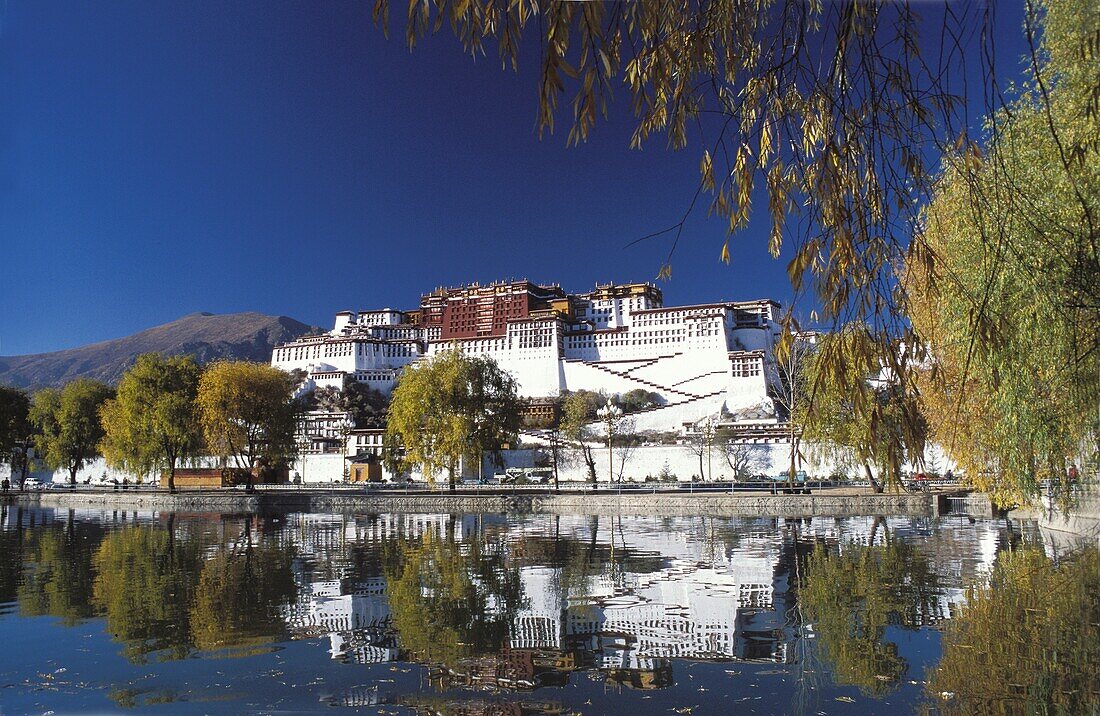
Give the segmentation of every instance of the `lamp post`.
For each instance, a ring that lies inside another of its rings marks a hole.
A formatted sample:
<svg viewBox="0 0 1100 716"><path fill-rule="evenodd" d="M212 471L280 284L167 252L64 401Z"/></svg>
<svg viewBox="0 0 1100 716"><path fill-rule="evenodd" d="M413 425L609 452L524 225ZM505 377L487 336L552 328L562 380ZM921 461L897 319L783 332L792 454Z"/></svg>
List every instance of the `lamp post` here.
<svg viewBox="0 0 1100 716"><path fill-rule="evenodd" d="M312 445L312 442L306 434L300 435L297 442L299 449L299 455L301 462L301 472L299 476L300 484L303 485L306 483L306 465L308 452Z"/></svg>
<svg viewBox="0 0 1100 716"><path fill-rule="evenodd" d="M606 422L607 428L608 453L609 457L609 484L614 480L613 457L613 430L615 422L623 415L622 410L612 402L611 398L608 398L607 404L597 411L597 417Z"/></svg>
<svg viewBox="0 0 1100 716"><path fill-rule="evenodd" d="M350 471L347 461L347 444L350 431L355 427L355 423L350 418L346 417L339 421L338 426L342 438L341 442L342 450L342 473L344 481L347 481Z"/></svg>

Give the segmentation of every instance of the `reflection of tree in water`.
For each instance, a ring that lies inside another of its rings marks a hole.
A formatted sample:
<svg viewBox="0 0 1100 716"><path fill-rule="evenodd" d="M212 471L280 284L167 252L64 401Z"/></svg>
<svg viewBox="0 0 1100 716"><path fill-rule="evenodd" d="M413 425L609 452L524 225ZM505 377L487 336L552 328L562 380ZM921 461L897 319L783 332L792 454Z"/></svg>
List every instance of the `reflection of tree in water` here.
<svg viewBox="0 0 1100 716"><path fill-rule="evenodd" d="M511 625L522 598L522 585L518 569L506 566L503 543L477 541L461 544L430 529L419 539L398 538L387 546L385 557L386 594L402 652L419 662L455 666L464 658L496 652L506 643Z"/></svg>
<svg viewBox="0 0 1100 716"><path fill-rule="evenodd" d="M192 651L190 611L201 561L200 545L194 541L176 541L170 524L168 530L145 525L108 533L94 556L96 575L93 592L93 603L98 613L105 615L108 630L116 640L125 643L125 655L132 661L143 662L148 654L158 652L161 659L183 659Z"/></svg>
<svg viewBox="0 0 1100 716"><path fill-rule="evenodd" d="M4 531L0 536L22 559L3 560L26 566L16 588L22 616L59 616L67 625L96 615L105 618L107 630L124 646L124 656L140 664L152 653L163 659L185 658L196 648L204 650L254 646L281 638L287 633L281 609L295 599L296 588L291 567L292 552L264 538L254 545L250 522L243 522L243 536L219 544L209 536L178 537L171 516L167 525L137 524L107 531L101 524L74 520L70 514L68 521ZM216 550L208 560L203 558L203 550L213 542ZM6 589L7 579L0 572L0 589Z"/></svg>
<svg viewBox="0 0 1100 716"><path fill-rule="evenodd" d="M192 636L196 647L202 650L229 649L248 649L286 638L287 632L281 609L296 599L296 586L291 568L292 550L265 542L253 544L250 521L245 521L244 535L236 543L222 547L215 555L204 562L196 587L194 603L191 612Z"/></svg>
<svg viewBox="0 0 1100 716"><path fill-rule="evenodd" d="M24 510L22 506L3 503L0 507L0 525L12 525L10 529L0 529L0 600L0 604L6 605L15 602L18 598L23 569L24 555Z"/></svg>
<svg viewBox="0 0 1100 716"><path fill-rule="evenodd" d="M1028 549L1000 554L988 585L970 590L966 604L945 630L941 663L932 673L927 690L946 713L997 713L1100 714L1100 550L1091 546L1056 565L1039 550Z"/></svg>
<svg viewBox="0 0 1100 716"><path fill-rule="evenodd" d="M885 639L887 626L915 629L927 623L934 617L938 594L936 577L928 559L908 544L891 538L884 525L885 538L882 544L874 544L874 530L870 545L844 544L841 552L834 552L819 543L805 564L805 576L799 594L806 618L812 623L823 660L830 666L836 683L858 686L865 694L879 696L891 690L906 672L909 664L898 653L898 644Z"/></svg>
<svg viewBox="0 0 1100 716"><path fill-rule="evenodd" d="M48 615L61 618L65 624L71 625L82 619L93 616L92 594L94 577L92 558L105 532L100 525L75 521L70 513L69 519L63 524L58 523L31 529L23 543L25 572L18 590L18 599L21 613L26 616Z"/></svg>

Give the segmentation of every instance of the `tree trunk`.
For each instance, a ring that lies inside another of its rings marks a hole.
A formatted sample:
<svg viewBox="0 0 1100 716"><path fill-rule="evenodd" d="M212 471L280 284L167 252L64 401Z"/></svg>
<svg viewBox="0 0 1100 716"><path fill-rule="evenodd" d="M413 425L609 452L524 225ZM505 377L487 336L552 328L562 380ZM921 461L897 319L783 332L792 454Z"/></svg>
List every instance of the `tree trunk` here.
<svg viewBox="0 0 1100 716"><path fill-rule="evenodd" d="M595 459L590 448L587 446L582 444L581 448L589 475L589 480L592 484L594 489L596 489L597 483L597 478L595 464Z"/></svg>
<svg viewBox="0 0 1100 716"><path fill-rule="evenodd" d="M20 479L20 490L24 490L24 485L27 478L27 474L29 465L29 456L27 452L27 448L24 448L22 453L20 470L21 474Z"/></svg>
<svg viewBox="0 0 1100 716"><path fill-rule="evenodd" d="M795 481L797 469L796 463L798 448L793 429L791 435L791 450L788 486L793 489L795 485Z"/></svg>
<svg viewBox="0 0 1100 716"><path fill-rule="evenodd" d="M558 458L559 456L560 444L556 435L551 438L552 457L553 463L553 470L554 490L559 491L559 481Z"/></svg>
<svg viewBox="0 0 1100 716"><path fill-rule="evenodd" d="M75 487L76 483L76 475L78 471L78 465L70 465L69 469L70 477L70 485Z"/></svg>
<svg viewBox="0 0 1100 716"><path fill-rule="evenodd" d="M871 470L868 464L865 461L863 464L867 478L874 492L877 494L882 492L882 488L874 478Z"/></svg>
<svg viewBox="0 0 1100 716"><path fill-rule="evenodd" d="M701 451L698 455L699 461L699 481L704 481L703 453Z"/></svg>
<svg viewBox="0 0 1100 716"><path fill-rule="evenodd" d="M449 490L453 492L456 490L456 483L455 470L453 464L448 467L448 482Z"/></svg>
<svg viewBox="0 0 1100 716"><path fill-rule="evenodd" d="M559 443L557 438L553 438L553 491L558 493L558 490L561 486L558 480L558 453L561 449L561 443Z"/></svg>
<svg viewBox="0 0 1100 716"><path fill-rule="evenodd" d="M174 480L175 464L174 460L170 460L168 470L168 488L170 493L175 493L175 485Z"/></svg>

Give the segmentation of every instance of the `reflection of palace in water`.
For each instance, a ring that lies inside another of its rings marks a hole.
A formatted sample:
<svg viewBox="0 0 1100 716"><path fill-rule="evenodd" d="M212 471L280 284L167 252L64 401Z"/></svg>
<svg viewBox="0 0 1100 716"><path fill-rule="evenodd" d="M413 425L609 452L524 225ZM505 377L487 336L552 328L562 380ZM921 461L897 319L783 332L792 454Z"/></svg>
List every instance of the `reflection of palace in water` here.
<svg viewBox="0 0 1100 716"><path fill-rule="evenodd" d="M295 586L277 613L294 638L326 639L332 659L355 665L417 660L397 627L392 593L385 566L428 537L446 546L445 558L462 562L476 553L483 562L461 574L484 583L471 607L495 626L491 641L428 664L428 676L439 685L525 690L566 682L574 671L600 671L608 683L643 689L671 685L675 660L775 663L797 663L805 639L815 638L813 627L797 615L798 567L817 543L841 554L855 546L899 541L923 554L937 578L930 599L903 616L907 625L933 626L951 617L965 597L965 588L987 576L999 551L1021 536L1004 522L956 522L915 518L675 518L612 516L531 516L420 514L296 514L253 517L102 510L4 509L0 510L0 527L6 529L90 522L109 529L144 524L171 531L178 540L200 543L204 561L242 544L264 544L284 555ZM514 585L507 595L496 593L484 570L490 567L510 575L497 585Z"/></svg>
<svg viewBox="0 0 1100 716"><path fill-rule="evenodd" d="M1002 524L976 525L942 538L918 519L699 519L687 518L543 516L507 521L501 516L399 515L359 516L295 515L285 534L301 536L296 545L303 565L298 603L287 611L290 630L301 637L328 635L331 657L355 664L400 660L400 639L394 630L382 572L352 574L345 561L349 550L379 550L383 542L399 537L416 538L430 530L463 544L497 534L508 564L518 571L523 590L523 601L511 618L508 638L495 653L470 656L459 663L433 666L432 674L441 684L526 689L563 682L576 669L599 669L610 681L637 688L653 688L671 684L673 659L786 663L794 659L791 643L798 637L786 617L791 567L798 549L811 549L815 540L844 545L881 541L885 532L930 549L946 583L930 621L947 618L964 596L963 586L988 570L1005 537ZM596 557L581 574L552 557L563 541Z"/></svg>

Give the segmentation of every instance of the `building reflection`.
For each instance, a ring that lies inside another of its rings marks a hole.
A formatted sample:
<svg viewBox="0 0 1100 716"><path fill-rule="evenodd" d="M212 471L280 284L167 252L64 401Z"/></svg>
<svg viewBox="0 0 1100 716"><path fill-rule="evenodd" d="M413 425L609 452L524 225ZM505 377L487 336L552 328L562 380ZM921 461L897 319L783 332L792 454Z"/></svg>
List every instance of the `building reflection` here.
<svg viewBox="0 0 1100 716"><path fill-rule="evenodd" d="M521 691L566 684L574 671L600 671L608 683L642 690L672 685L675 659L786 664L796 660L795 641L814 635L791 619L797 594L791 568L817 542L842 551L890 538L910 540L934 552L939 577L933 609L923 608L911 621L932 624L947 617L964 596L964 588L987 571L1008 537L1002 525L973 526L939 540L917 519L720 520L549 516L513 521L487 516L438 515L294 516L285 534L300 536L299 601L286 611L289 628L298 637L328 637L332 659L361 664L413 659L395 625L383 566L383 545L402 540L414 543L429 533L458 545L459 556L474 541L502 554L502 567L518 575L523 597L511 617L506 639L495 649L428 663L428 678L436 689L467 688Z"/></svg>
<svg viewBox="0 0 1100 716"><path fill-rule="evenodd" d="M420 662L436 699L389 696L375 688L360 688L324 697L336 706L401 702L423 713L474 714L560 713L559 705L524 693L566 684L580 672L597 675L609 686L641 690L671 687L681 660L806 665L816 633L800 610L799 593L814 549L842 555L889 542L909 544L929 583L918 599L900 603L892 618L902 625L932 627L952 617L969 587L987 576L999 552L1023 538L1003 522L935 522L914 518L693 518L412 514L294 514L259 517L6 508L0 514L6 554L19 554L25 574L0 572L0 596L30 613L77 619L102 616L117 639L139 638L143 649L123 649L128 658L176 658L220 648L222 656L243 656L286 639L326 639L329 658L350 665ZM117 570L142 568L165 595L187 595L188 602L165 609L167 599L151 600L149 591L130 593L125 579L112 579ZM447 700L455 690L519 694L514 698ZM156 538L123 540L112 537L134 529L151 530ZM59 590L59 576L73 575L79 589ZM157 553L146 564L137 558L142 551Z"/></svg>

